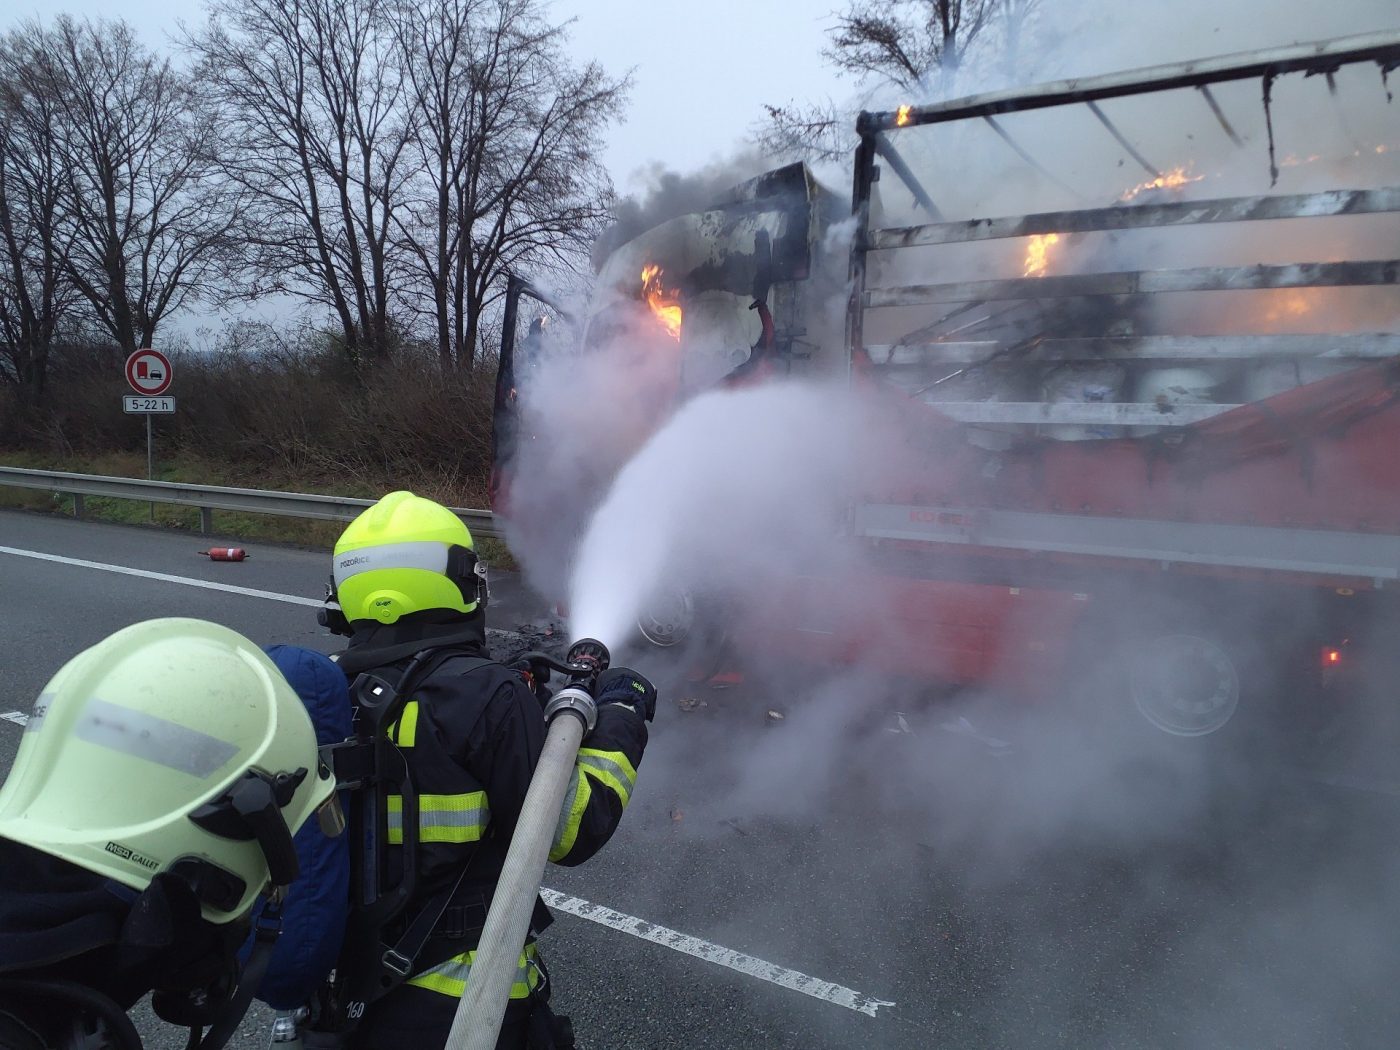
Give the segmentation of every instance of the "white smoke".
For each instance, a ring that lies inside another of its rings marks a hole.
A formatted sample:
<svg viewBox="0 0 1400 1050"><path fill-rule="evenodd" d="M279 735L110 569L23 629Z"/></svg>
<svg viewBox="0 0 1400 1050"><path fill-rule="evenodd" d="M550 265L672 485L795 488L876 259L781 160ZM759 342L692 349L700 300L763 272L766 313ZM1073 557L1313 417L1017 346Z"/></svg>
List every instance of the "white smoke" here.
<svg viewBox="0 0 1400 1050"><path fill-rule="evenodd" d="M912 433L837 382L789 382L707 393L673 411L640 343L567 364L591 378L559 384L559 424L551 467L576 476L597 442L622 434L637 450L573 529L563 555L574 633L618 643L658 592L681 585L712 599L748 680L728 694L670 681L639 801L701 848L722 844L727 865L759 884L784 877L767 839L827 835L821 860L862 892L827 924L834 943L868 936L888 896L915 900L953 883L944 906L970 925L1020 924L1002 942L995 997L1013 1008L944 1034L944 1045L1288 1045L1291 1033L1349 1013L1345 981L1318 980L1315 946L1337 959L1353 944L1369 964L1394 964L1395 951L1370 932L1394 925L1396 860L1359 830L1332 835L1290 824L1295 801L1310 795L1260 768L1295 709L1296 667L1269 666L1264 655L1278 616L1265 594L1209 611L1235 631L1252 699L1278 708L1245 710L1225 740L1189 741L1152 734L1121 685L1132 657L1109 622L1073 649L1067 676L1043 683L1035 704L987 688L939 691L898 663L897 654L937 643L937 629L911 623L876 556L850 539L844 508L865 498L889 500L911 459L936 480L942 447L912 444ZM1106 205L1149 176L1084 112L1008 117L1003 123L1072 193L1027 166L988 128L951 129L904 154L951 218ZM1394 20L1389 3L1306 9L1253 3L1120 8L1043 6L1041 18L1057 17L1064 49L1024 64L1026 80L1086 74L1360 31ZM1340 72L1335 97L1321 78L1282 78L1273 95L1279 193L1395 183L1394 153L1353 154L1400 137L1375 68ZM1384 253L1394 225L1346 218L1293 231L1200 228L1066 243L1055 272L1292 262ZM1192 91L1166 105L1105 105L1143 153L1164 167L1190 163L1190 197L1271 192L1258 82L1216 92L1246 147L1235 147ZM873 277L888 285L1020 275L1020 243L908 252ZM1160 1005L1126 981L1096 1029L1057 1027L1090 994L1085 987L1135 967L1138 981L1195 987L1174 968L1219 974L1220 991ZM1319 330L1393 323L1395 306L1338 291ZM1168 319L1182 330L1259 330L1234 304L1207 309L1200 302ZM888 223L928 221L886 169L876 199ZM1333 849L1304 863L1307 879L1274 867L1288 835ZM1178 958L1138 958L1141 928L1179 928ZM986 627L969 616L965 631L1000 630L1005 653L1035 640L1035 622ZM759 893L728 916L735 930L789 906ZM866 331L867 342L893 341L929 319L907 315ZM1140 616L1181 617L1142 590L1129 605ZM1036 999L1049 1014L1051 1038L1019 1006ZM845 311L844 288L827 296L829 321ZM676 855L674 881L692 878L689 855ZM1295 1045L1326 1044L1313 1026ZM1084 904L1107 896L1108 920ZM1236 936L1259 958L1240 962ZM1263 975L1266 962L1283 976L1279 987ZM735 822L772 835L735 835ZM676 697L710 704L677 711ZM1307 163L1313 151L1341 160Z"/></svg>

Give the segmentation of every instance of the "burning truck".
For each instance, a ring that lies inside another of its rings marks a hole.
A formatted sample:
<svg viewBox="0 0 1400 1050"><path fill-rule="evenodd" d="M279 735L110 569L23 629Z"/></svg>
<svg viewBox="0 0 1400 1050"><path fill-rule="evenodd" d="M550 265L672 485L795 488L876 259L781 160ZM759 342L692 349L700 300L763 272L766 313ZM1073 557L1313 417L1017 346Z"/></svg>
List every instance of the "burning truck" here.
<svg viewBox="0 0 1400 1050"><path fill-rule="evenodd" d="M744 183L711 207L661 224L611 252L598 269L599 302L563 343L579 359L628 347L652 411L609 429L610 448L577 472L578 510L595 503L613 473L680 402L702 390L786 375L842 375L891 420L889 446L878 450L849 501L842 543L860 549L859 589L899 612L897 630L832 610L828 595L854 589L835 569L770 582L763 605L742 617L767 646L811 662L875 660L923 681L1035 693L1069 673L1092 674L1108 702L1155 730L1181 737L1212 737L1261 716L1306 719L1344 698L1358 674L1391 656L1400 619L1400 128L1387 77L1400 63L1400 33L1393 32L860 114L850 202L820 187L801 164ZM508 482L531 433L514 396L546 345L539 321L517 339L520 303L545 296L512 282L497 394L498 510L523 525L536 517ZM698 611L684 594L641 625L651 640L669 645Z"/></svg>

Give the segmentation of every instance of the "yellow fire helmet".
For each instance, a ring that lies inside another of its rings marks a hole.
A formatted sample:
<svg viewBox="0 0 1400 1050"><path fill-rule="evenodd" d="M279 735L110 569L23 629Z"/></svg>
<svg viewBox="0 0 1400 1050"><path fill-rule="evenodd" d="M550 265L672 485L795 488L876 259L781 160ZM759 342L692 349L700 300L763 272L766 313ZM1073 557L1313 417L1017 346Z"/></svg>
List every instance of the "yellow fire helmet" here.
<svg viewBox="0 0 1400 1050"><path fill-rule="evenodd" d="M172 618L135 623L76 656L60 669L36 701L14 764L0 792L0 835L141 891L161 872L183 876L197 892L205 919L220 924L246 916L260 892L280 892L298 873L292 835L318 810L328 825L338 816L334 778L319 759L316 733L302 702L277 668L259 648L236 631L196 619Z"/></svg>
<svg viewBox="0 0 1400 1050"><path fill-rule="evenodd" d="M465 614L475 612L487 597L485 567L477 560L473 539L465 523L448 508L404 490L389 493L350 522L334 547L332 595L349 624L366 621L390 624L409 614L429 610L446 610Z"/></svg>

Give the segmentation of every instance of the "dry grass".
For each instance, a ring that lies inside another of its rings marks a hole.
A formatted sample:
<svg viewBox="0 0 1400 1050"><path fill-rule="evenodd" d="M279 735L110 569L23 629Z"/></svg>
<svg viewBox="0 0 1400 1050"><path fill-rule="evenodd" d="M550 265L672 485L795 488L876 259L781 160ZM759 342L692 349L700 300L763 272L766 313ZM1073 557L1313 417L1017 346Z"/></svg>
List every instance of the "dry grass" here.
<svg viewBox="0 0 1400 1050"><path fill-rule="evenodd" d="M354 370L324 340L289 344L265 328L233 328L216 349L173 354L177 413L155 417L156 478L162 480L370 498L404 488L452 506L487 507L494 364L489 361L472 373L444 373L432 358L405 348L391 366ZM0 463L123 477L146 477L144 420L120 410L125 384L109 356L94 351L53 370L48 401L41 409L24 409L0 391ZM342 526L293 518L215 512L215 530L223 535L320 547L332 545ZM96 519L198 530L199 511L123 500L86 497L85 514ZM0 506L71 514L72 498L0 487ZM495 565L510 557L503 545L482 540Z"/></svg>

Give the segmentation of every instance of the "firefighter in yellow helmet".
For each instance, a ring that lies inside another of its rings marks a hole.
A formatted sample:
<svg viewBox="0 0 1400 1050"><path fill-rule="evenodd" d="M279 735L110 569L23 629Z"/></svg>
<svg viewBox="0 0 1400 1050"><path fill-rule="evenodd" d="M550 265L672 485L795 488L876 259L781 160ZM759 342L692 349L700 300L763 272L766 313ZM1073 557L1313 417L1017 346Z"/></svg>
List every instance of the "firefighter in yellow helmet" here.
<svg viewBox="0 0 1400 1050"><path fill-rule="evenodd" d="M140 1046L125 1010L153 989L158 1014L180 1024L214 1025L215 1046L236 1028L258 979L232 980L258 895L278 900L298 873L292 835L315 813L335 810L334 779L319 755L315 730L300 698L272 661L250 641L228 628L194 619L157 619L129 626L69 660L43 690L30 717L14 764L0 792L0 1046ZM258 966L270 957L272 937L262 938L260 925ZM251 958L243 976L261 973Z"/></svg>
<svg viewBox="0 0 1400 1050"><path fill-rule="evenodd" d="M467 526L452 512L438 504L403 491L388 494L349 524L334 548L331 596L321 622L351 639L338 661L355 690L392 688L404 704L385 732L400 758L412 791L386 791L379 813L359 817L376 822L388 841L382 865L357 876L361 895L342 958L352 1047L362 1050L443 1047L470 974L477 942L546 733L542 707L527 671L492 661L485 642L486 579ZM632 793L657 700L654 686L634 670L617 667L599 680L597 725L580 750L549 858L563 865L581 864L599 850L614 832ZM548 1011L549 982L534 939L552 919L538 901L531 935L524 945L498 1045L502 1048L572 1047L568 1022ZM407 875L413 883L411 898L396 909L391 896ZM363 892L377 882L381 893Z"/></svg>

